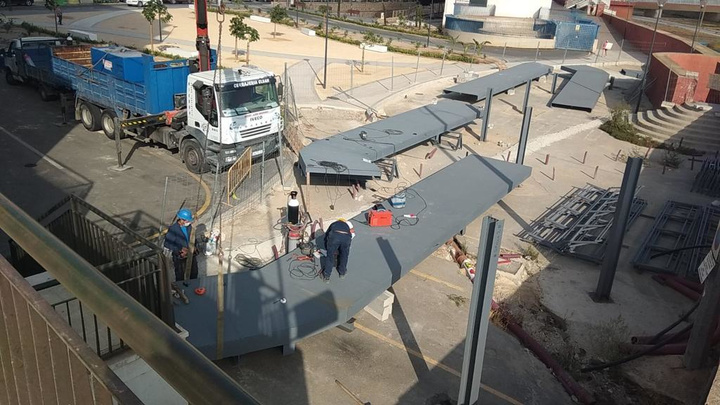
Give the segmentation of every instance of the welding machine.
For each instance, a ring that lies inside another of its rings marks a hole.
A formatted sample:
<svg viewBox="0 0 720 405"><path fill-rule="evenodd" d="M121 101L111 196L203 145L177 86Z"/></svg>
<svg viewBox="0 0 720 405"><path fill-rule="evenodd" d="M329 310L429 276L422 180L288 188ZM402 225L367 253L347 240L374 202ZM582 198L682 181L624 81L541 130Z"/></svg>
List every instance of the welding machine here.
<svg viewBox="0 0 720 405"><path fill-rule="evenodd" d="M381 205L376 205L368 212L368 224L372 227L384 227L391 226L393 222L393 216L391 211L387 210Z"/></svg>

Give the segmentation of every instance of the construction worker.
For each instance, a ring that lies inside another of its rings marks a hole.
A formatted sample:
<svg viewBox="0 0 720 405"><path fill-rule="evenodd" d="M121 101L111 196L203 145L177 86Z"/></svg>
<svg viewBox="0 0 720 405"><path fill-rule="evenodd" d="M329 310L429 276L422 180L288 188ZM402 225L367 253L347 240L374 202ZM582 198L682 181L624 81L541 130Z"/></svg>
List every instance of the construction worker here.
<svg viewBox="0 0 720 405"><path fill-rule="evenodd" d="M341 218L331 224L327 230L324 239L326 252L323 269L322 278L325 283L329 283L333 268L335 267L335 256L338 255L337 262L337 269L341 280L345 277L347 270L347 265L351 242L355 235L355 233L351 222Z"/></svg>
<svg viewBox="0 0 720 405"><path fill-rule="evenodd" d="M192 213L189 209L183 208L177 212L177 221L169 227L168 231L165 237L164 246L172 252L172 256L174 267L176 281L185 280L185 271L187 264L187 255L189 254L191 245L193 249L190 275L190 279L196 279L198 276L197 251L194 250L196 244L194 239L192 245L190 242L194 237L192 223L194 219Z"/></svg>

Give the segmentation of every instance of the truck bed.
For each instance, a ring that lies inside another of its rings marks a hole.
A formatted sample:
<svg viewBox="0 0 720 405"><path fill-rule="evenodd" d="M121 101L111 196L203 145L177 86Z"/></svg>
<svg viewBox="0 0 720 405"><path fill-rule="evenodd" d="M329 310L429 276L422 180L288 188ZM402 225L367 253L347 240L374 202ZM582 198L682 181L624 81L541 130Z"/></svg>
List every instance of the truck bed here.
<svg viewBox="0 0 720 405"><path fill-rule="evenodd" d="M190 71L188 60L156 61L149 57L144 65L143 81L138 83L124 80L102 71L100 66L91 66L91 46L57 47L53 50L52 73L66 83L68 87L75 91L78 97L87 100L104 108L113 108L119 116L124 109L134 116L157 114L174 109L174 95L186 93L187 77ZM101 59L97 64L104 63Z"/></svg>

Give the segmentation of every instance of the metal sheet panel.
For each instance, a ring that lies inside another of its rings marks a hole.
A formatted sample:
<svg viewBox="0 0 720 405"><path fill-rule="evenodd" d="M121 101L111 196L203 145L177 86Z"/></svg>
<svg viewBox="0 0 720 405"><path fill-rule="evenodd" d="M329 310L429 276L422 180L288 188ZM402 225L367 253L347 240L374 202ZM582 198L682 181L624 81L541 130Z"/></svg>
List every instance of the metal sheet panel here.
<svg viewBox="0 0 720 405"><path fill-rule="evenodd" d="M535 80L542 76L549 74L553 70L550 66L534 62L525 63L482 77L444 89L444 93L456 93L476 97L477 101L485 100L488 88L494 89L494 94L498 94L519 86L525 83L529 80Z"/></svg>
<svg viewBox="0 0 720 405"><path fill-rule="evenodd" d="M565 82L551 102L552 106L572 108L586 110L589 112L594 108L609 79L609 74L603 70L587 66L562 66L561 69L573 74L569 81Z"/></svg>
<svg viewBox="0 0 720 405"><path fill-rule="evenodd" d="M396 219L404 214L417 213L419 220L415 226L385 227L368 227L364 212L352 219L356 233L351 250L346 278L340 281L334 273L330 284L325 284L318 279L304 276L293 270L291 258L295 251L258 270L226 275L224 323L224 357L280 346L289 346L302 339L344 322L354 315L448 240L529 177L531 171L529 167L471 155L424 179L407 190L406 208L393 210ZM211 359L216 359L217 277L207 277L190 281L187 292L203 286L207 291L203 296L192 295L190 304L176 306L176 322L189 331L188 341Z"/></svg>
<svg viewBox="0 0 720 405"><path fill-rule="evenodd" d="M432 105L428 105L320 140L315 141L301 150L299 162L304 173L380 177L381 171L374 162L388 157L449 131L468 124L479 116L480 110L470 104L453 100L444 100ZM361 139L360 134L363 130L367 135L366 140Z"/></svg>

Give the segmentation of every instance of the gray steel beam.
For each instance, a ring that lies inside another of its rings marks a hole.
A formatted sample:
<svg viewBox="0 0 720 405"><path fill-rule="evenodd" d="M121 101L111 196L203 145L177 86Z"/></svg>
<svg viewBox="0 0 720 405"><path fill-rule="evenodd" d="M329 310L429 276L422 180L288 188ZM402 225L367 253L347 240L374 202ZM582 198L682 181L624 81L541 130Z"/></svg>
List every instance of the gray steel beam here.
<svg viewBox="0 0 720 405"><path fill-rule="evenodd" d="M557 85L558 73L554 73L553 76L551 90L551 94L555 94Z"/></svg>
<svg viewBox="0 0 720 405"><path fill-rule="evenodd" d="M287 347L307 337L347 321L454 235L510 192L531 174L529 167L474 155L470 155L417 182L405 191L416 198L408 198L404 208L392 208L387 200L380 204L391 211L396 219L414 213L417 217L413 226L383 227L370 227L364 212L350 219L356 232L347 266L349 270L344 280L338 280L334 272L328 285L315 278L313 263L292 261L297 249L255 271L226 274L225 302L232 306L225 310L224 350L222 357L234 356L274 347ZM175 310L177 323L189 331L188 341L210 357L216 359L217 275L187 281L190 292L199 286L206 289L205 295L195 297L190 304L177 306ZM322 249L324 241L320 235L314 241ZM441 212L432 207L453 207Z"/></svg>
<svg viewBox="0 0 720 405"><path fill-rule="evenodd" d="M122 290L80 256L0 193L0 228L84 304L105 323L164 379L192 404L219 404L229 403L258 404L256 400L219 368L189 344L167 325Z"/></svg>
<svg viewBox="0 0 720 405"><path fill-rule="evenodd" d="M485 101L485 105L483 109L483 123L481 135L481 139L483 142L487 141L487 133L491 111L491 107L493 95L493 88L487 88L487 93Z"/></svg>
<svg viewBox="0 0 720 405"><path fill-rule="evenodd" d="M542 64L534 62L529 62L514 66L504 70L463 83L457 84L443 90L446 93L455 93L475 97L477 101L482 101L487 92L487 88L492 87L498 95L499 94L519 86L529 80L534 80L548 74L552 71L552 67Z"/></svg>
<svg viewBox="0 0 720 405"><path fill-rule="evenodd" d="M531 79L526 82L526 86L523 103L522 110L520 110L524 112L528 105L530 94L532 81Z"/></svg>
<svg viewBox="0 0 720 405"><path fill-rule="evenodd" d="M469 314L465 345L460 387L458 399L458 405L472 405L478 402L481 385L481 378L493 291L504 221L487 216L483 220L481 235L478 251L478 258Z"/></svg>
<svg viewBox="0 0 720 405"><path fill-rule="evenodd" d="M516 164L522 165L524 162L525 152L529 135L529 131L533 108L528 106L524 111L524 113L519 142L516 160Z"/></svg>
<svg viewBox="0 0 720 405"><path fill-rule="evenodd" d="M622 244L631 210L635 192L643 162L643 158L629 158L627 162L615 212L615 216L612 228L609 233L606 253L603 262L597 286L593 298L596 302L609 300Z"/></svg>

